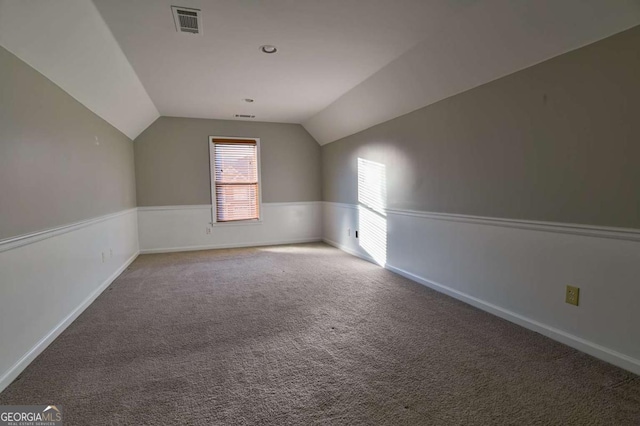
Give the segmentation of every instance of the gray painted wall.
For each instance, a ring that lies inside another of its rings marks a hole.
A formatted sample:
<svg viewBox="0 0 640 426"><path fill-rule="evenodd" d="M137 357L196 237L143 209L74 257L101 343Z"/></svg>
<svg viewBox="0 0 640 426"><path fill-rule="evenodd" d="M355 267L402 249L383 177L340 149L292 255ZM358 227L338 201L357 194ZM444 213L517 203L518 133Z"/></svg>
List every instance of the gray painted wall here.
<svg viewBox="0 0 640 426"><path fill-rule="evenodd" d="M260 137L262 198L263 202L321 201L321 184L320 147L301 125L291 124L168 117L161 117L134 140L138 206L188 205L211 204L208 136Z"/></svg>
<svg viewBox="0 0 640 426"><path fill-rule="evenodd" d="M51 228L135 207L135 179L132 141L116 129L82 105L60 88L0 46L0 149L0 239ZM100 142L96 146L95 136Z"/></svg>
<svg viewBox="0 0 640 426"><path fill-rule="evenodd" d="M357 203L357 157L385 163L387 170L388 207L392 208L496 217L640 228L640 40L640 26L392 120L322 147L323 171L323 199L329 202Z"/></svg>

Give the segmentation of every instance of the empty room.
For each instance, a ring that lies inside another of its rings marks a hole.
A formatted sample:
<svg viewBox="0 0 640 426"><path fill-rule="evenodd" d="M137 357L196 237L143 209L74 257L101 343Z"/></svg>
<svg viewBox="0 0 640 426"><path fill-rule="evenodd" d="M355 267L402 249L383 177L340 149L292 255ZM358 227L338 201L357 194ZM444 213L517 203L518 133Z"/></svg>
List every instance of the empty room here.
<svg viewBox="0 0 640 426"><path fill-rule="evenodd" d="M640 0L0 0L0 425L640 425Z"/></svg>

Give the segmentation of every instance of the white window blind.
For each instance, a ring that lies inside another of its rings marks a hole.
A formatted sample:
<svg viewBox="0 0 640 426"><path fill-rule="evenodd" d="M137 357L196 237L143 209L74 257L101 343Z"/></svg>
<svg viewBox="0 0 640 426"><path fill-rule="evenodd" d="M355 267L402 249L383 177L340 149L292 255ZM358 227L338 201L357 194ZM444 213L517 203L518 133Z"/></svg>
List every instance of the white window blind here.
<svg viewBox="0 0 640 426"><path fill-rule="evenodd" d="M213 177L214 177L217 222L221 222L245 220L254 220L259 218L259 201L257 145L254 140L225 140L213 139L215 160Z"/></svg>

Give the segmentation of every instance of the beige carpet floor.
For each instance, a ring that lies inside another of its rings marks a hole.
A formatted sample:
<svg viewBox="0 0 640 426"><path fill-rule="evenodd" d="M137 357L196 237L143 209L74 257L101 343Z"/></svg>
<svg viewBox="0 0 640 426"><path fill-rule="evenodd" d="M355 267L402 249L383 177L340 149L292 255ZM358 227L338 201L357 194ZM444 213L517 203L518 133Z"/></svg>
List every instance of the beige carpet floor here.
<svg viewBox="0 0 640 426"><path fill-rule="evenodd" d="M639 377L426 288L324 244L301 245L149 255L142 255L0 395L0 404L62 404L67 425L111 424L284 425L640 425L640 381Z"/></svg>

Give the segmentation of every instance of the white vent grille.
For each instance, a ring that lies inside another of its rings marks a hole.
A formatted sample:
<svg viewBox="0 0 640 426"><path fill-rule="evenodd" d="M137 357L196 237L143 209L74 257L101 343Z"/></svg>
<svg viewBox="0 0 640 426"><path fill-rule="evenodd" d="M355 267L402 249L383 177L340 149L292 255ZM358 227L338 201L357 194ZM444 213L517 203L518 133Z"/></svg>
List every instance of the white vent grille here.
<svg viewBox="0 0 640 426"><path fill-rule="evenodd" d="M172 9L176 31L178 32L194 34L202 34L202 26L201 11L198 9L186 8L182 7L172 6Z"/></svg>

